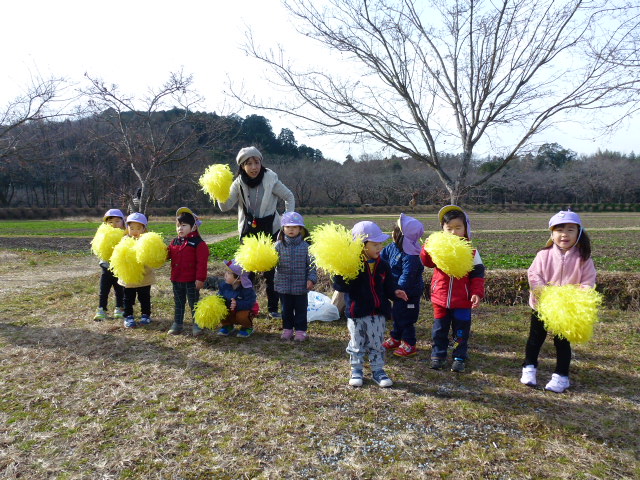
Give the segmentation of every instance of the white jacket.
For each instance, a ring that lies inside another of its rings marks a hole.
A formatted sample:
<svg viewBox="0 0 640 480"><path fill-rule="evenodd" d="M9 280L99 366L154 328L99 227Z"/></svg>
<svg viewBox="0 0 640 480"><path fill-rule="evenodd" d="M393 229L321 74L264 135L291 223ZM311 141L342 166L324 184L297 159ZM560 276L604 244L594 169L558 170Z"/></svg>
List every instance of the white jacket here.
<svg viewBox="0 0 640 480"><path fill-rule="evenodd" d="M280 228L280 215L276 209L279 198L283 200L285 205L285 211L295 211L295 198L293 194L283 183L279 181L277 174L270 169L266 169L261 184L264 190L264 194L262 198L260 210L256 216L261 218L275 213L273 225L272 233L276 233ZM241 233L245 222L245 216L243 208L243 202L240 200L241 194L240 184L244 193L244 203L250 211L249 188L242 180L242 178L239 174L231 185L230 196L226 202L218 203L222 212L227 211L237 206L238 210L238 232Z"/></svg>

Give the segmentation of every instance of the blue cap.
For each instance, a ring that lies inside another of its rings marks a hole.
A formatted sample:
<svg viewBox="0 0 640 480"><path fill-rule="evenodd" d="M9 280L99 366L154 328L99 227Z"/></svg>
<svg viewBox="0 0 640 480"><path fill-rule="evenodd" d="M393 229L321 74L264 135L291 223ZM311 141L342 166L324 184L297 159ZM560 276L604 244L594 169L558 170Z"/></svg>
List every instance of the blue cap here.
<svg viewBox="0 0 640 480"><path fill-rule="evenodd" d="M126 221L127 225L132 222L134 222L142 224L146 227L148 225L148 221L146 216L140 212L136 212L131 214L126 218Z"/></svg>

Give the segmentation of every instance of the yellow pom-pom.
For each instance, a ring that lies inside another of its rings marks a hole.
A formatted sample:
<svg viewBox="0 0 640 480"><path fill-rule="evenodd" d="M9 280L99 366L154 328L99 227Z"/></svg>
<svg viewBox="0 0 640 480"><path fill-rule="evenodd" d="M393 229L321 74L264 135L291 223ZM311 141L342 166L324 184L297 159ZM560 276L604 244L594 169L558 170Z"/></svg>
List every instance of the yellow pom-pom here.
<svg viewBox="0 0 640 480"><path fill-rule="evenodd" d="M233 175L228 165L224 164L215 164L209 166L204 173L199 179L199 183L201 186L203 191L209 195L213 201L223 202L229 199L231 186L233 179Z"/></svg>
<svg viewBox="0 0 640 480"><path fill-rule="evenodd" d="M271 236L261 232L256 235L251 235L244 237L243 242L235 253L234 259L245 271L252 272L264 272L272 270L278 263L279 257Z"/></svg>
<svg viewBox="0 0 640 480"><path fill-rule="evenodd" d="M162 236L154 232L148 232L141 235L136 243L136 256L138 263L154 268L159 268L164 264L167 259L167 247L162 238Z"/></svg>
<svg viewBox="0 0 640 480"><path fill-rule="evenodd" d="M352 233L342 225L330 223L317 226L310 234L311 242L309 251L317 267L332 275L340 275L346 280L355 279L365 266L362 257L364 244L361 238L353 239Z"/></svg>
<svg viewBox="0 0 640 480"><path fill-rule="evenodd" d="M111 257L113 250L125 234L124 230L119 228L115 228L108 224L102 223L98 228L94 237L91 243L92 252L102 260L109 261Z"/></svg>
<svg viewBox="0 0 640 480"><path fill-rule="evenodd" d="M213 295L200 299L196 305L195 314L195 323L202 328L215 329L220 323L228 314L228 310L225 303L225 299L218 295Z"/></svg>
<svg viewBox="0 0 640 480"><path fill-rule="evenodd" d="M473 268L473 248L470 242L466 238L451 234L442 231L431 234L428 238L425 244L425 248L438 268L448 275L457 278L464 278Z"/></svg>
<svg viewBox="0 0 640 480"><path fill-rule="evenodd" d="M543 322L546 328L561 337L565 338L572 343L584 343L591 339L593 332L593 325L598 319L598 310L602 303L602 296L592 288L583 288L578 285L550 286L543 287L539 295L537 308L539 317Z"/></svg>
<svg viewBox="0 0 640 480"><path fill-rule="evenodd" d="M117 278L128 284L138 284L144 279L144 265L138 262L136 258L136 240L131 237L124 237L114 249L110 261L110 269Z"/></svg>

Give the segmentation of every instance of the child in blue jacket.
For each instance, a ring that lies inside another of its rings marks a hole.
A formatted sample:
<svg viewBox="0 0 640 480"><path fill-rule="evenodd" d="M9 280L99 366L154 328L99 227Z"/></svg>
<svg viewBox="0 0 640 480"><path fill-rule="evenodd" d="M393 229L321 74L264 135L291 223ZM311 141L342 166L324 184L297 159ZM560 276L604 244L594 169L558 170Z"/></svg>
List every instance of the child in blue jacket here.
<svg viewBox="0 0 640 480"><path fill-rule="evenodd" d="M364 221L356 224L352 229L353 238L361 237L364 242L363 254L364 268L355 279L347 281L340 276L333 277L333 286L336 291L345 293L347 324L351 339L346 350L350 356L351 370L350 385L356 387L363 386L363 377L364 356L368 354L373 381L382 387L390 387L393 383L384 370L385 358L385 350L383 346L386 319L391 313L390 299L397 297L408 301L406 293L396 287L389 265L379 257L385 241L389 238L374 222Z"/></svg>
<svg viewBox="0 0 640 480"><path fill-rule="evenodd" d="M424 269L419 255L421 250L420 239L424 232L424 227L419 221L409 216L401 214L392 234L393 243L389 244L382 251L379 257L389 263L394 280L400 289L404 290L408 297L408 301L398 298L394 298L392 310L393 326L390 336L383 344L386 350L393 350L393 354L400 357L409 357L417 354L416 341L417 343L415 326L419 315L420 300L424 289L423 273Z"/></svg>

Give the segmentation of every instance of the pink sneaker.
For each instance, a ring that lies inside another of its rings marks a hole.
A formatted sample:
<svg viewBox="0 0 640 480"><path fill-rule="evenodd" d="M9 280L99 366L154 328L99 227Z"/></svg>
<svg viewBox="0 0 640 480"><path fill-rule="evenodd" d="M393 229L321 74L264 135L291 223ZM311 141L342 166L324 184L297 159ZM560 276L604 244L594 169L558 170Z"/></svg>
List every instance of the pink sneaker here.
<svg viewBox="0 0 640 480"><path fill-rule="evenodd" d="M305 341L308 339L308 335L306 331L295 331L294 341L301 342Z"/></svg>
<svg viewBox="0 0 640 480"><path fill-rule="evenodd" d="M294 335L294 333L293 329L283 329L283 331L281 335L281 339L283 340L287 340L287 341L292 339Z"/></svg>

